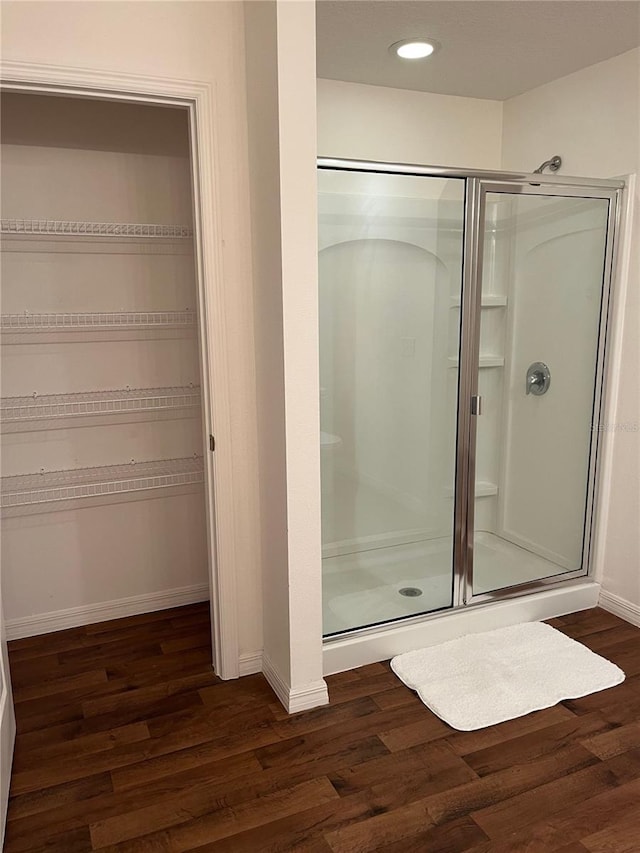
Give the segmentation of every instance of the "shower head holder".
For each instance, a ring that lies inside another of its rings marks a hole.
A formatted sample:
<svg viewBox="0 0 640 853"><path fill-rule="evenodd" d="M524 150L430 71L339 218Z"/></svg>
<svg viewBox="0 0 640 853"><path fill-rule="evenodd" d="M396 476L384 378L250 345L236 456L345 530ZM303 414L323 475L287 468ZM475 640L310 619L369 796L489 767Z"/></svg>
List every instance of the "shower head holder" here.
<svg viewBox="0 0 640 853"><path fill-rule="evenodd" d="M551 172L557 172L560 168L562 164L562 159L559 155L555 155L550 159L543 162L538 168L534 170L533 174L539 174L543 173L544 169L548 167Z"/></svg>

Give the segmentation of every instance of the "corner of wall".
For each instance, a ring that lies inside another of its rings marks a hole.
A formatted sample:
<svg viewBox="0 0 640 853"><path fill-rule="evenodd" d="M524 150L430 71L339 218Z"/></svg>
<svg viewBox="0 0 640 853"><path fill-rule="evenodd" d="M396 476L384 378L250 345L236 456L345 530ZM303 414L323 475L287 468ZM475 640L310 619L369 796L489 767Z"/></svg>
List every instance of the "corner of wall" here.
<svg viewBox="0 0 640 853"><path fill-rule="evenodd" d="M287 525L282 280L282 264L280 182L280 157L278 79L277 8L275 0L252 1L244 3L251 229L251 246L255 311L254 318L255 370L257 393L258 468L262 582L262 628L264 648L288 679L288 645L289 623L287 571ZM239 663L246 671L257 666L257 657L248 660Z"/></svg>

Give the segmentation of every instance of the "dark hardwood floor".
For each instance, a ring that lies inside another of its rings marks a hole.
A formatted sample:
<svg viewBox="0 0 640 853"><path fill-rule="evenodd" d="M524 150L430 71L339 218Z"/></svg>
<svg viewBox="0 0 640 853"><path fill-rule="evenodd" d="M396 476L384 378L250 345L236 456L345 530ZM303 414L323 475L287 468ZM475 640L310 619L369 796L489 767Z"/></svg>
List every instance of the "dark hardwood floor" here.
<svg viewBox="0 0 640 853"><path fill-rule="evenodd" d="M470 734L454 731L429 712L392 674L387 664L375 664L328 678L331 706L289 717L284 713L261 674L223 683L210 672L208 606L198 605L11 642L10 652L18 731L5 850L68 853L95 850L130 853L306 851L312 853L379 851L386 853L547 853L640 853L640 630L599 609L552 620L555 626L623 667L628 680L614 688Z"/></svg>

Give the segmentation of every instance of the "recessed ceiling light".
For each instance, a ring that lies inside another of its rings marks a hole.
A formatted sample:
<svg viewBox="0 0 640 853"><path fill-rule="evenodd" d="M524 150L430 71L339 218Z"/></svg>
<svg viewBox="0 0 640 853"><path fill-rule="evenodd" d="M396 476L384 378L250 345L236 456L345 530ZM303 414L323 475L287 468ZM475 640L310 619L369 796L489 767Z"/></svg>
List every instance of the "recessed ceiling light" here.
<svg viewBox="0 0 640 853"><path fill-rule="evenodd" d="M418 59L425 58L433 54L439 46L435 41L419 38L407 39L395 43L390 46L389 51L405 59Z"/></svg>

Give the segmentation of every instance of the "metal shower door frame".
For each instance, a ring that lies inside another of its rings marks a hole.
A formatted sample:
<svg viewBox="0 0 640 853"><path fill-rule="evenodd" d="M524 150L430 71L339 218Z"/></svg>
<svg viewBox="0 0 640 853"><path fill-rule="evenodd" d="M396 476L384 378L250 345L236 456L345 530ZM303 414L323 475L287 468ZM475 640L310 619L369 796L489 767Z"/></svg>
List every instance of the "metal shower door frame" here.
<svg viewBox="0 0 640 853"><path fill-rule="evenodd" d="M604 403L604 379L606 371L606 341L610 318L611 292L622 204L623 180L573 177L544 174L465 169L401 163L320 157L317 161L318 169L365 173L465 179L462 288L460 322L453 540L453 586L452 605L449 609L391 620L383 624L344 632L339 636L360 635L424 621L473 605L513 598L578 581L591 574L592 543L594 526L594 513L597 501L599 430L593 430L590 450L587 507L581 569L479 595L473 596L473 568L475 489L475 464L477 415L471 411L478 394L483 240L487 192L586 198L604 198L609 202L593 413L594 423L598 422Z"/></svg>
<svg viewBox="0 0 640 853"><path fill-rule="evenodd" d="M561 198L603 199L608 202L607 231L603 264L603 276L592 416L592 425L598 425L603 406L607 343L617 233L619 228L623 182L552 178L540 182L538 175L518 176L505 174L499 179L469 176L466 181L459 372L458 389L458 420L456 444L456 480L454 522L454 607L503 599L540 591L546 587L590 576L598 475L598 449L600 442L600 430L592 429L581 567L573 571L561 571L546 578L504 587L498 590L474 595L473 590L476 447L477 419L480 413L478 392L483 255L487 194L551 196Z"/></svg>

